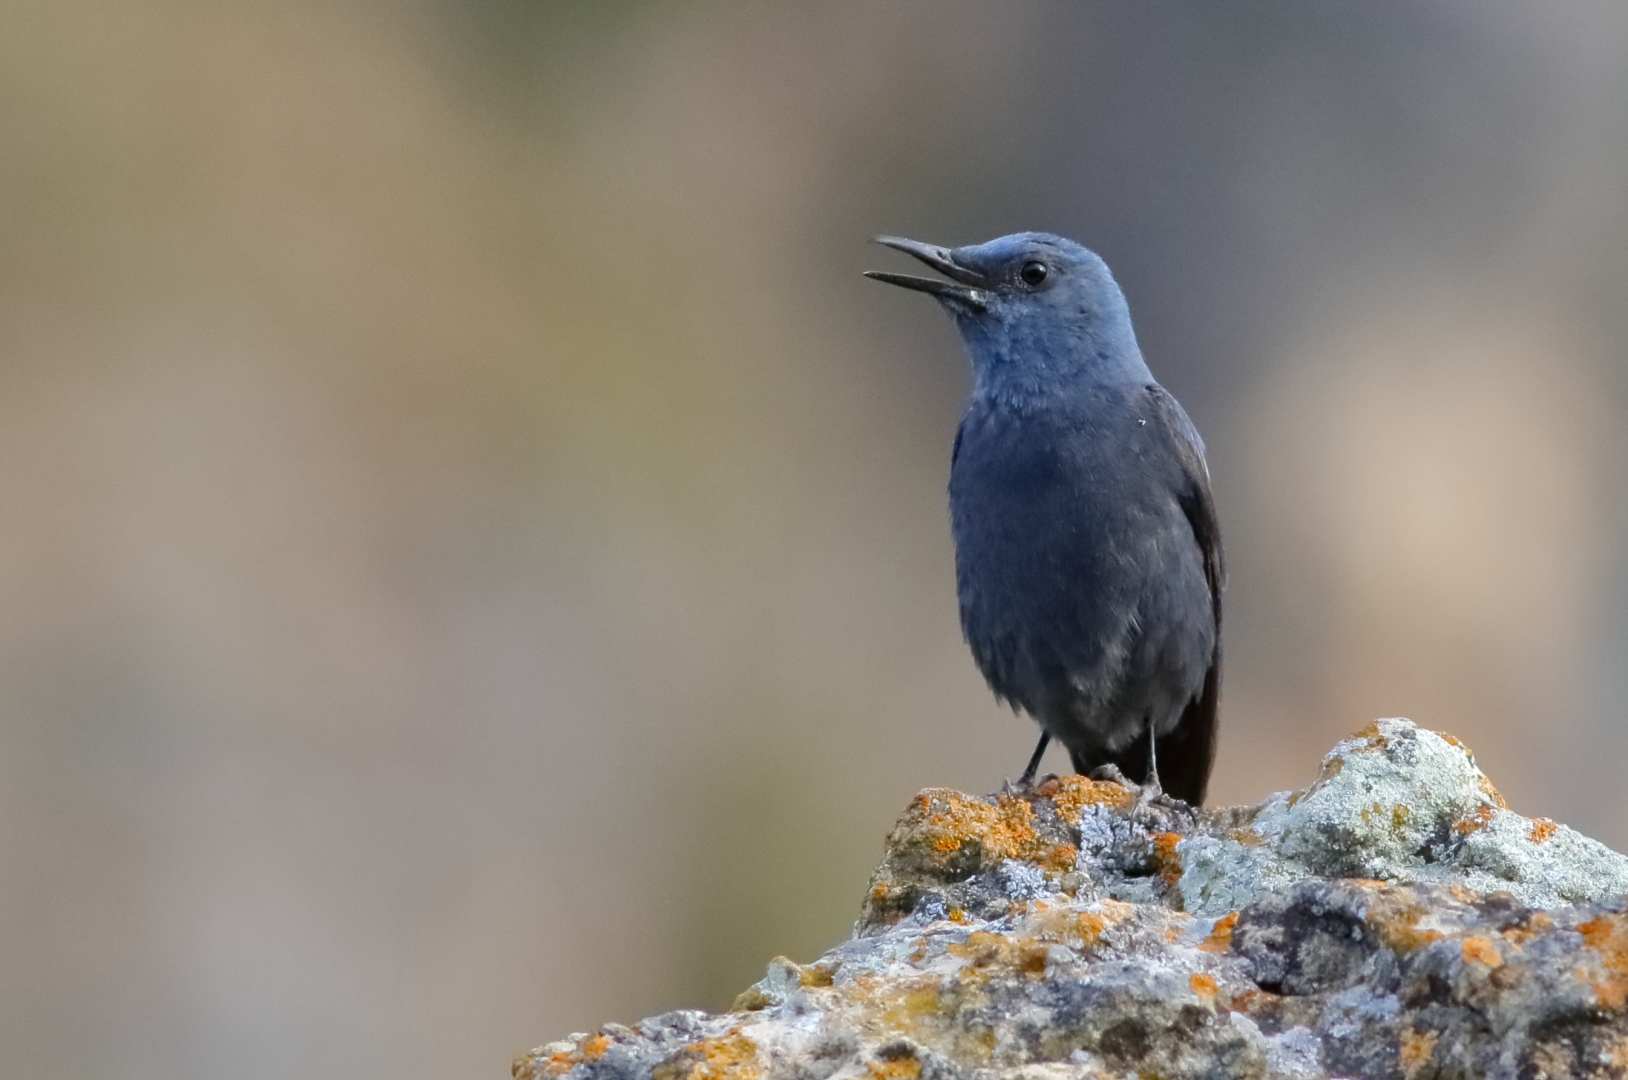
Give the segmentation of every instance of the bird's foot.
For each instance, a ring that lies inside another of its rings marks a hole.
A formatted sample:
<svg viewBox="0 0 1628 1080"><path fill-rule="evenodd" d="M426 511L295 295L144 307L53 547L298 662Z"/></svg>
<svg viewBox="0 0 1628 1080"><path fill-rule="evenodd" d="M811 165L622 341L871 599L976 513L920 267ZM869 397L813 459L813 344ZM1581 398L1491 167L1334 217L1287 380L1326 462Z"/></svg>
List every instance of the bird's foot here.
<svg viewBox="0 0 1628 1080"><path fill-rule="evenodd" d="M1091 772L1090 777L1094 780L1109 781L1117 784L1134 795L1139 795L1142 786L1129 780L1117 765L1109 763L1098 767Z"/></svg>
<svg viewBox="0 0 1628 1080"><path fill-rule="evenodd" d="M1194 810L1188 803L1164 792L1155 777L1142 784L1130 781L1116 765L1109 763L1093 769L1091 779L1115 782L1132 796L1132 804L1126 816L1148 828L1161 831L1167 827L1172 813L1179 819L1190 819Z"/></svg>
<svg viewBox="0 0 1628 1080"><path fill-rule="evenodd" d="M1144 782L1136 792L1132 815L1138 819L1149 818L1148 809L1155 806L1167 809L1175 809L1179 801L1165 793L1155 775ZM1184 808L1186 803L1180 803Z"/></svg>
<svg viewBox="0 0 1628 1080"><path fill-rule="evenodd" d="M1037 788L1049 782L1058 778L1057 773L1048 773L1037 777L1028 773L1014 780L1010 778L1003 779L1002 792L1006 794L1027 794L1032 792Z"/></svg>

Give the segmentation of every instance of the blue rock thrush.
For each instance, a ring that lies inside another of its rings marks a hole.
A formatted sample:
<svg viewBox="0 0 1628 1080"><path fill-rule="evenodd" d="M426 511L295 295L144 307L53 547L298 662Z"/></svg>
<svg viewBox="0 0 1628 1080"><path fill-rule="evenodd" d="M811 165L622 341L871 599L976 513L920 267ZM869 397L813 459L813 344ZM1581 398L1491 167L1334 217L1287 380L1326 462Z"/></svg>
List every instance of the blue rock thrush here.
<svg viewBox="0 0 1628 1080"><path fill-rule="evenodd" d="M1021 782L1030 785L1050 738L1066 746L1076 771L1089 774L1109 765L1197 806L1202 802L1213 760L1219 686L1222 552L1202 440L1180 403L1154 380L1137 346L1124 296L1101 258L1073 241L1045 233L1022 233L955 250L890 236L876 242L912 255L949 280L879 272L866 276L933 295L955 320L972 363L974 385L955 440L949 487L961 623L976 663L997 697L1035 718L1043 733Z"/></svg>

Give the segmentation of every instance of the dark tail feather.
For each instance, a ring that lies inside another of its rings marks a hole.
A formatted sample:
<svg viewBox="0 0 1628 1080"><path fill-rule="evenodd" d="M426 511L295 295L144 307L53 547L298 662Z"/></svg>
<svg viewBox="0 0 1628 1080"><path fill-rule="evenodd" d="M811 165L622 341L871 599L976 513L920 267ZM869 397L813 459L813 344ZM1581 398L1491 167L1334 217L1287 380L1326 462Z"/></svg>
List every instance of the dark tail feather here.
<svg viewBox="0 0 1628 1080"><path fill-rule="evenodd" d="M1169 735L1156 741L1161 784L1164 791L1194 806L1203 804L1214 759L1219 695L1220 666L1217 662L1208 670L1201 693L1187 708L1177 726Z"/></svg>

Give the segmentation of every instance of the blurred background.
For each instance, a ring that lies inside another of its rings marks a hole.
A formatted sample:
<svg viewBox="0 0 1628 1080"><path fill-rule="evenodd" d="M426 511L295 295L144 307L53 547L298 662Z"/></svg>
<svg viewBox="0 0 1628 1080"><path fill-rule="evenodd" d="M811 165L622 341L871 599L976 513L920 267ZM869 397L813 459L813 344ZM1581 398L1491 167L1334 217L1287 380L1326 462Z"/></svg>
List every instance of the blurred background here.
<svg viewBox="0 0 1628 1080"><path fill-rule="evenodd" d="M1618 780L1628 735L1628 8L1614 0L1113 2L446 0L16 0L0 8L0 1077L504 1077L515 1053L601 1022L726 1003L778 952L807 960L845 935L888 827L923 785L990 791L1024 765L1034 728L996 707L959 640L944 499L948 453L968 377L951 325L930 302L862 280L861 269L910 267L865 239L884 230L952 245L1039 227L1086 241L1117 270L1150 363L1206 433L1231 566L1218 803L1305 784L1334 740L1384 714L1462 736L1514 806L1628 847Z"/></svg>

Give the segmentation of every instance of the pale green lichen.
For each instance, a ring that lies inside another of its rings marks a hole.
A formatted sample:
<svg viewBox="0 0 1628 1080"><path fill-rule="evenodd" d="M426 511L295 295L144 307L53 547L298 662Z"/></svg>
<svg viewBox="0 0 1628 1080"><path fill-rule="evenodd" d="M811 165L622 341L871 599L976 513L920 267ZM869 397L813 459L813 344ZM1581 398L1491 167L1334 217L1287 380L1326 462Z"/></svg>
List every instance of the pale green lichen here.
<svg viewBox="0 0 1628 1080"><path fill-rule="evenodd" d="M1325 759L1318 781L1300 793L1277 793L1258 808L1251 823L1259 846L1199 833L1185 838L1177 849L1183 871L1178 887L1186 911L1214 914L1239 908L1265 893L1306 877L1356 877L1395 881L1453 883L1480 892L1505 891L1532 907L1582 902L1628 892L1628 858L1564 826L1540 825L1505 808L1465 746L1405 720L1386 718L1336 746Z"/></svg>

